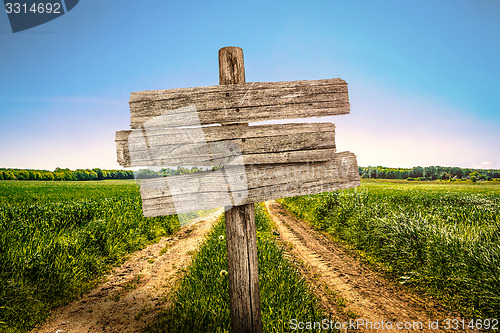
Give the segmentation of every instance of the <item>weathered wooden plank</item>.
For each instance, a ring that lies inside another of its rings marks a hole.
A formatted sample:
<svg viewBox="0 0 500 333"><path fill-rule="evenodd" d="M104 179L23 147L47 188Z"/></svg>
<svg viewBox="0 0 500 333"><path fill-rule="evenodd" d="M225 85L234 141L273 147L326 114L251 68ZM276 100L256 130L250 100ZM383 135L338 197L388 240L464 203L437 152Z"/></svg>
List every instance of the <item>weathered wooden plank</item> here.
<svg viewBox="0 0 500 333"><path fill-rule="evenodd" d="M225 167L219 170L156 179L144 180L141 184L141 193L144 216L157 216L232 205L238 205L264 201L279 198L330 191L358 186L359 182L358 168L355 155L349 152L336 153L331 161L323 162L265 165L257 165L242 167Z"/></svg>
<svg viewBox="0 0 500 333"><path fill-rule="evenodd" d="M217 170L167 177L143 180L141 184L141 190L144 194L143 199L152 199L171 195L175 196L186 195L203 192L227 192L228 187L233 192L241 192L250 189L282 184L309 182L327 182L332 179L342 179L357 175L358 171L354 166L355 156L348 152L334 154L331 161L302 163L267 165L232 166Z"/></svg>
<svg viewBox="0 0 500 333"><path fill-rule="evenodd" d="M346 114L350 113L347 84L343 79L324 79L326 80L271 82L260 82L192 88L133 92L129 103L131 111L131 128L140 128L145 126L156 127L172 127L217 124L245 123L277 119L289 119L315 117Z"/></svg>
<svg viewBox="0 0 500 333"><path fill-rule="evenodd" d="M278 125L206 127L191 128L152 129L120 131L116 133L117 157L118 163L125 167L164 166L215 166L243 164L255 164L286 163L312 161L325 161L331 159L335 150L335 126L330 123L311 123L307 124L288 124Z"/></svg>

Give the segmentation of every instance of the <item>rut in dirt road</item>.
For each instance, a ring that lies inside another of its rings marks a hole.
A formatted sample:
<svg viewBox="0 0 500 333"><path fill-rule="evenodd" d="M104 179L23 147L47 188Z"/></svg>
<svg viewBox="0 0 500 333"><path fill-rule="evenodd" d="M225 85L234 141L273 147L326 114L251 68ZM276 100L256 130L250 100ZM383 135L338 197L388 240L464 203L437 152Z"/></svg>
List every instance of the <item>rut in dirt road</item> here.
<svg viewBox="0 0 500 333"><path fill-rule="evenodd" d="M154 319L158 311L166 305L164 297L174 286L179 270L189 265L192 253L196 250L224 210L221 209L205 217L195 220L191 225L184 227L175 234L164 238L159 242L133 254L129 260L106 276L106 282L102 284L81 298L65 306L55 310L48 322L33 331L42 333L91 332L135 332L139 331Z"/></svg>
<svg viewBox="0 0 500 333"><path fill-rule="evenodd" d="M342 320L349 320L348 315L374 323L389 322L393 323L402 322L423 322L423 329L417 329L421 332L444 332L444 330L428 329L429 320L453 318L459 318L456 314L448 313L441 307L428 300L410 295L401 287L390 282L378 273L368 268L350 255L340 244L331 241L321 233L313 229L274 200L265 203L268 212L276 226L282 239L292 246L290 253L306 266L308 278L319 290L319 297L324 306ZM402 332L415 330L384 329L383 331L395 331ZM340 307L338 303L339 298L344 301L345 308Z"/></svg>

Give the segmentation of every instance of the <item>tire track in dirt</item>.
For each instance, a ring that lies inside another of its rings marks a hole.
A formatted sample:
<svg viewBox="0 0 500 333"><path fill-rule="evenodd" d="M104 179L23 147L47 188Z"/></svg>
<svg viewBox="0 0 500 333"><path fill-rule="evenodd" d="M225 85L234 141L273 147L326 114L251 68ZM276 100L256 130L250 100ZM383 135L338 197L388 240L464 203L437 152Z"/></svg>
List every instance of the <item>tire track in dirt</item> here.
<svg viewBox="0 0 500 333"><path fill-rule="evenodd" d="M460 318L460 316L446 311L429 299L424 300L421 296L410 295L400 286L390 282L380 274L367 267L353 257L339 244L330 240L324 235L311 227L273 200L265 203L268 212L285 243L291 245L291 254L299 260L305 267L306 278L319 290L318 295L324 307L338 317L340 321L347 321L354 316L374 323L383 321L392 323L403 322L422 322L424 325L420 332L444 332L444 329L429 329L426 324L431 320L450 318ZM372 331L401 332L409 332L414 330L385 329ZM340 300L344 302L343 306L338 305ZM453 332L464 332L455 329Z"/></svg>
<svg viewBox="0 0 500 333"><path fill-rule="evenodd" d="M222 207L215 212L197 219L190 225L182 228L176 233L131 255L130 259L115 269L105 277L105 282L81 298L63 307L56 309L49 320L39 328L35 328L33 332L43 333L90 332L135 332L139 331L154 319L158 311L166 305L165 296L172 290L179 275L178 271L190 264L192 254L204 240L204 236L208 233L223 211Z"/></svg>

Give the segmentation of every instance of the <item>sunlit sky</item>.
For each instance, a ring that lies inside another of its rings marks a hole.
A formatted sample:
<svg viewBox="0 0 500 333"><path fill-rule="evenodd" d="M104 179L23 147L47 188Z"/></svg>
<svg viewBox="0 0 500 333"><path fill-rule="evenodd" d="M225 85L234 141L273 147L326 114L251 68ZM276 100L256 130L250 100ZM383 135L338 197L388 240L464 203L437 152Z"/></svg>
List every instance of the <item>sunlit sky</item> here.
<svg viewBox="0 0 500 333"><path fill-rule="evenodd" d="M348 81L351 106L351 115L328 118L337 125L337 146L339 151L348 150L355 153L361 166L377 165L404 167L437 165L479 168L500 168L500 0L384 1L159 1L82 0L72 11L44 25L18 33L12 33L6 12L0 12L0 167L52 169L57 167L82 168L117 168L114 138L115 131L129 128L129 98L132 91L218 85L218 49L225 46L240 46L244 51L247 82L309 80L340 77Z"/></svg>

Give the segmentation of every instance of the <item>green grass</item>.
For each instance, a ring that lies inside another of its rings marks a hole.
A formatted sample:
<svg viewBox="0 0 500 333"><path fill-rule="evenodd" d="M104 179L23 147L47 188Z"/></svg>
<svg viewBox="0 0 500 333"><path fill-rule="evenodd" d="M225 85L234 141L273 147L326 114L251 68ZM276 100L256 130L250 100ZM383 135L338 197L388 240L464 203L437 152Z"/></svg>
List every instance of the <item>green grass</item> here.
<svg viewBox="0 0 500 333"><path fill-rule="evenodd" d="M230 332L229 292L228 292L227 261L224 218L223 217L210 233L205 242L194 256L191 264L173 294L173 304L159 315L156 323L149 327L149 332ZM302 321L319 321L325 318L324 313L320 310L316 296L312 293L307 284L294 263L285 255L283 247L278 244L276 237L272 232L272 224L263 207L259 203L256 207L256 218L260 289L262 318L265 332L283 332L290 331L290 319L296 319Z"/></svg>
<svg viewBox="0 0 500 333"><path fill-rule="evenodd" d="M425 291L439 298L452 308L468 316L484 318L500 317L500 183L379 181L363 180L362 188L280 200L288 208L309 221L316 227L359 249L367 259L382 267L399 282ZM109 268L122 261L128 254L178 229L178 217L143 218L138 188L134 181L56 182L0 181L0 331L27 331L46 318L51 308L61 305L89 290ZM223 219L213 230L194 258L174 293L172 305L158 316L158 322L150 327L150 331L169 332L187 331L220 332L228 331L230 326L227 275L220 274L227 266ZM317 321L325 318L316 300L293 261L289 259L271 231L273 226L259 204L256 209L258 236L259 273L264 327L266 332L289 331L290 320ZM185 217L194 218L199 212Z"/></svg>
<svg viewBox="0 0 500 333"><path fill-rule="evenodd" d="M362 251L368 260L375 262L401 283L415 287L439 298L451 308L467 316L483 318L500 318L500 184L492 183L431 182L381 181L366 180L356 189L283 199L279 200L293 212L309 221L318 229L324 231Z"/></svg>
<svg viewBox="0 0 500 333"><path fill-rule="evenodd" d="M182 213L177 215L179 220L180 225L183 226L191 224L196 219L210 214L215 212L220 208L213 208L215 209L203 210L195 211L186 213Z"/></svg>
<svg viewBox="0 0 500 333"><path fill-rule="evenodd" d="M99 277L113 266L122 261L127 254L137 250L165 235L177 230L179 223L176 216L152 218L143 218L138 187L133 181L46 182L42 181L0 181L0 330L8 331L26 331L46 319L51 308L61 305L89 290L98 281Z"/></svg>

